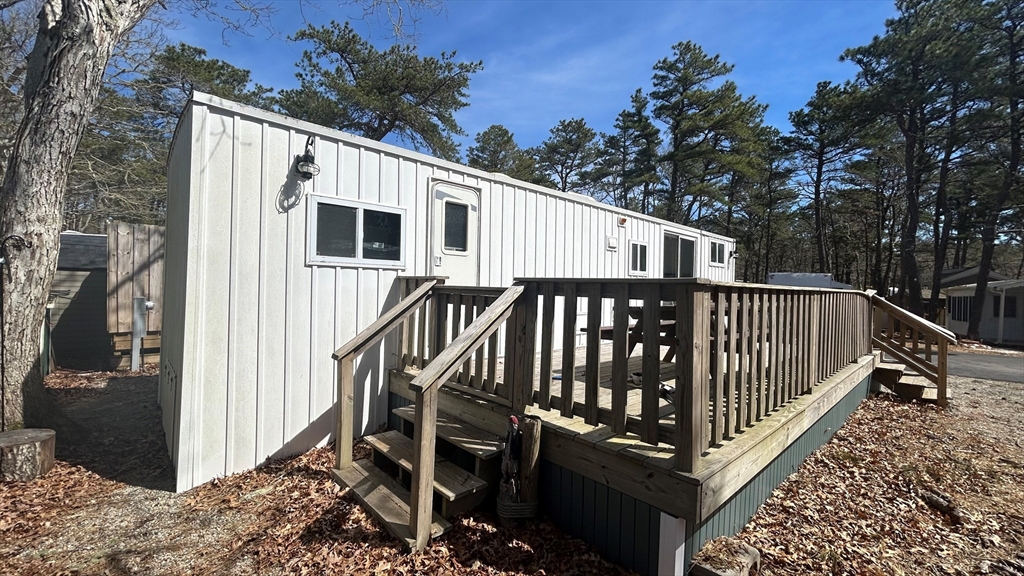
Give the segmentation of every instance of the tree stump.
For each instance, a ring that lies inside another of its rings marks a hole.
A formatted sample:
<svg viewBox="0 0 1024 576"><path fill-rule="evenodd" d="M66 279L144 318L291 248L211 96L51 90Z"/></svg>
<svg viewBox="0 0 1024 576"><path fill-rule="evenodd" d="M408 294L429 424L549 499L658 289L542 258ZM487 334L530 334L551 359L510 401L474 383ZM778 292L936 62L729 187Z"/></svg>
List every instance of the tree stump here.
<svg viewBox="0 0 1024 576"><path fill-rule="evenodd" d="M55 432L49 429L22 429L8 431L0 433L0 481L7 482L16 481L27 482L44 475L52 469L54 464Z"/></svg>

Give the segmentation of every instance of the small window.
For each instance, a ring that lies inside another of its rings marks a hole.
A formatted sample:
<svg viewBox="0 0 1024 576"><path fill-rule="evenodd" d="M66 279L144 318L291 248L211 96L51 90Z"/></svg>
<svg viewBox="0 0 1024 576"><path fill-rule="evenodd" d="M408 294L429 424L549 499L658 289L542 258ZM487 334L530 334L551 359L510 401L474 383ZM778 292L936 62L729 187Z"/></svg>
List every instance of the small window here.
<svg viewBox="0 0 1024 576"><path fill-rule="evenodd" d="M711 244L711 263L718 265L725 265L725 244L720 242L712 241Z"/></svg>
<svg viewBox="0 0 1024 576"><path fill-rule="evenodd" d="M358 209L353 207L323 203L318 206L317 213L316 241L315 252L316 256L347 258L356 258L357 217Z"/></svg>
<svg viewBox="0 0 1024 576"><path fill-rule="evenodd" d="M308 195L308 217L307 264L346 265L357 267L404 268L403 236L405 209L377 205L328 197Z"/></svg>
<svg viewBox="0 0 1024 576"><path fill-rule="evenodd" d="M1017 301L1016 296L1010 295L1006 297L1004 307L1001 308L1002 297L999 295L994 295L993 298L992 317L999 317L1001 309L1003 318L1016 318L1017 314Z"/></svg>
<svg viewBox="0 0 1024 576"><path fill-rule="evenodd" d="M468 249L468 225L469 205L452 202L444 202L444 249L459 252L466 252Z"/></svg>
<svg viewBox="0 0 1024 576"><path fill-rule="evenodd" d="M630 241L630 275L639 276L648 276L647 245L639 242Z"/></svg>

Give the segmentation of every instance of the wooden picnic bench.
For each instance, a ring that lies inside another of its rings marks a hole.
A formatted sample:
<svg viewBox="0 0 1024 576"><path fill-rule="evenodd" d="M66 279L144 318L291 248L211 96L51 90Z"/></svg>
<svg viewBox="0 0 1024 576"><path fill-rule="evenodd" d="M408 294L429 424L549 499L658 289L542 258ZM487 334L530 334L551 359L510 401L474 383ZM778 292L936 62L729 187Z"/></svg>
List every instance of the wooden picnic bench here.
<svg viewBox="0 0 1024 576"><path fill-rule="evenodd" d="M674 358L676 345L675 305L661 306L660 314L659 339L660 345L670 348L662 361L669 362ZM643 308L639 306L631 306L628 313L636 322L630 327L627 338L628 347L627 352L627 357L631 356L637 344L641 343L643 339ZM614 327L610 326L602 326L600 330L600 339L609 341L613 340ZM586 333L586 326L581 330Z"/></svg>

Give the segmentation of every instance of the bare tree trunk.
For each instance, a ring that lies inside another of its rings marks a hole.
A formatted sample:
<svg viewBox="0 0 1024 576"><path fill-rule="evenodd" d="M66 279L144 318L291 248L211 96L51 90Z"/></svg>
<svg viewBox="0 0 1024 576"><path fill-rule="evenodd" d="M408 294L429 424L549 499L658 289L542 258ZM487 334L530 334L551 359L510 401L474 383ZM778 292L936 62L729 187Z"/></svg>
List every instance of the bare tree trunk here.
<svg viewBox="0 0 1024 576"><path fill-rule="evenodd" d="M824 273L828 272L828 264L825 246L824 229L822 210L824 202L823 196L822 183L824 168L824 150L819 148L817 157L814 182L813 185L814 229L814 236L817 249L818 273Z"/></svg>
<svg viewBox="0 0 1024 576"><path fill-rule="evenodd" d="M953 100L946 140L940 165L938 183L936 191L936 200L935 213L933 219L934 263L931 292L928 308L930 320L935 320L938 314L938 303L940 295L941 279L947 256L951 225L952 220L947 196L952 154L954 150L957 122L957 89L954 85Z"/></svg>
<svg viewBox="0 0 1024 576"><path fill-rule="evenodd" d="M93 108L113 46L142 18L155 0L48 0L41 12L39 34L29 59L25 95L25 115L18 130L0 193L0 238L19 234L29 244L24 250L8 250L3 293L4 324L2 328L5 367L3 429L49 423L53 414L43 387L39 363L40 328L57 261L62 202L71 164Z"/></svg>
<svg viewBox="0 0 1024 576"><path fill-rule="evenodd" d="M906 177L904 191L907 203L906 223L900 238L900 262L902 270L901 289L901 302L906 296L906 306L911 313L921 315L923 310L922 295L919 270L916 253L917 243L917 231L920 221L920 208L918 178L918 120L916 110L908 114L908 128L905 132L904 154Z"/></svg>
<svg viewBox="0 0 1024 576"><path fill-rule="evenodd" d="M1011 193L1020 182L1020 171L1022 148L1022 115L1018 67L1022 56L1019 33L1024 29L1024 12L1017 3L1007 3L1004 8L1005 12L1000 14L1001 19L1007 24L1000 30L1006 34L1007 60L1007 107L1009 111L1009 128L1007 135L1010 149L1000 190L996 197L993 205L989 207L982 232L983 243L981 260L979 266L979 274L968 327L968 336L973 339L980 339L980 325L994 249L1000 215Z"/></svg>

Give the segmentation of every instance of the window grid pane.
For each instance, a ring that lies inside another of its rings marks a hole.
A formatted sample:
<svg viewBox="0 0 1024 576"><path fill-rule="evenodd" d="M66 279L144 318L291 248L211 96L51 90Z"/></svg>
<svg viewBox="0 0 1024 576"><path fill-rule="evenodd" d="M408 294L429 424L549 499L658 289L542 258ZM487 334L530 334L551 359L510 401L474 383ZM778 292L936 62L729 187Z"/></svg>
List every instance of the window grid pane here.
<svg viewBox="0 0 1024 576"><path fill-rule="evenodd" d="M356 258L357 208L326 203L317 203L316 255L321 256Z"/></svg>
<svg viewBox="0 0 1024 576"><path fill-rule="evenodd" d="M445 215L444 213L444 249L463 252L468 251L468 212L469 208L467 205L450 202L444 204Z"/></svg>
<svg viewBox="0 0 1024 576"><path fill-rule="evenodd" d="M401 215L395 213L363 209L363 240L362 244L363 250L362 259L371 259L397 261L401 260Z"/></svg>

